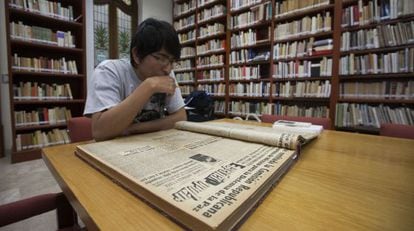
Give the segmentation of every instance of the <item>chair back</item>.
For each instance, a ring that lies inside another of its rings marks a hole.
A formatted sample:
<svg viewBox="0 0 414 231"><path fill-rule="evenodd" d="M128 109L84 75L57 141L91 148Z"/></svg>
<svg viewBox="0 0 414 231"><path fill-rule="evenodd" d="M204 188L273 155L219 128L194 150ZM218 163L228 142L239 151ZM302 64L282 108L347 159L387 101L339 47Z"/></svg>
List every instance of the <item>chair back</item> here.
<svg viewBox="0 0 414 231"><path fill-rule="evenodd" d="M273 123L278 120L287 120L301 122L307 122L311 123L315 125L319 125L323 126L324 129L330 130L331 128L331 121L329 118L309 117L289 116L277 115L263 114L261 117L262 122L269 123Z"/></svg>
<svg viewBox="0 0 414 231"><path fill-rule="evenodd" d="M92 132L92 121L90 118L84 117L74 117L68 120L68 126L69 136L71 140L71 142L77 142L91 140L93 139Z"/></svg>
<svg viewBox="0 0 414 231"><path fill-rule="evenodd" d="M380 135L383 136L388 136L402 138L414 139L414 126L412 125L393 124L389 123L384 123L386 124L381 124L380 129Z"/></svg>
<svg viewBox="0 0 414 231"><path fill-rule="evenodd" d="M37 216L49 211L56 210L57 219L58 225L58 230L79 230L79 226L77 220L77 216L75 212L66 198L62 192L58 193L52 193L39 195L6 204L0 205L0 227L4 226L30 218Z"/></svg>

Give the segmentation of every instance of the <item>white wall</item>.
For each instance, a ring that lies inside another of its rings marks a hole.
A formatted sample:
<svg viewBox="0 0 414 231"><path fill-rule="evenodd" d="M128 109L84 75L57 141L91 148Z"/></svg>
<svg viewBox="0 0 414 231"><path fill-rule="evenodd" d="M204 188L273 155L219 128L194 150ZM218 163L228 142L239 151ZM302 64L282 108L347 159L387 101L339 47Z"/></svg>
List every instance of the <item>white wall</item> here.
<svg viewBox="0 0 414 231"><path fill-rule="evenodd" d="M171 23L172 21L172 1L166 0L140 0L138 1L139 13L139 22L140 22L145 19L151 17L169 22Z"/></svg>
<svg viewBox="0 0 414 231"><path fill-rule="evenodd" d="M9 91L9 87L8 82L2 81L8 79L2 75L7 75L7 58L5 17L4 0L0 0L0 73L1 77L0 81L1 87L1 115L3 127L3 132L5 140L5 147L8 152L8 154L12 147L11 119L10 116ZM138 10L139 22L146 18L151 17L170 22L172 22L172 1L167 0L138 0ZM87 72L87 77L91 76L94 67L94 54L93 56L94 48L93 25L93 1L85 1L86 7L86 38Z"/></svg>

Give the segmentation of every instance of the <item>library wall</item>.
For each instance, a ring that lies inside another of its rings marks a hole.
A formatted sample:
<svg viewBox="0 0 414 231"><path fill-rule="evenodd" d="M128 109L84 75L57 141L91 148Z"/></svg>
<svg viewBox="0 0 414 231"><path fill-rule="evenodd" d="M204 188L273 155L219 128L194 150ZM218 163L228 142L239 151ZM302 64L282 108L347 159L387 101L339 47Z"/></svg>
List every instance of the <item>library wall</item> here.
<svg viewBox="0 0 414 231"><path fill-rule="evenodd" d="M175 69L184 97L193 90L206 90L215 100L217 116L222 117L245 116L250 113L313 117L329 117L336 129L343 130L378 134L381 123L398 123L414 125L414 0L257 0L253 1L241 0L222 1L218 0L174 0L173 21L183 45L183 55L179 62L179 66ZM214 12L222 12L226 14L227 20L223 19L226 37L206 39L204 33L210 30L220 32L220 20L215 19ZM211 65L219 66L224 63L219 72L213 72ZM218 55L214 49L220 48L222 43L226 49ZM206 24L202 18L203 13L210 17ZM208 64L209 74L204 74ZM209 48L206 52L203 47Z"/></svg>

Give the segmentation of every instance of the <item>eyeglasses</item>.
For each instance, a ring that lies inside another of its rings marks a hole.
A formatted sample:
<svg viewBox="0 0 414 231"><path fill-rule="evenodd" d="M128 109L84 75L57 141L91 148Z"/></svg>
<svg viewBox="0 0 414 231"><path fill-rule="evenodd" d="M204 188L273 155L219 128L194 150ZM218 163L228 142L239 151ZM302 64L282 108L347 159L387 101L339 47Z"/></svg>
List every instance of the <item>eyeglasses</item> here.
<svg viewBox="0 0 414 231"><path fill-rule="evenodd" d="M159 54L149 54L156 59L158 63L162 65L162 66L171 65L174 67L176 63L174 58L171 58L169 57L165 54L157 53Z"/></svg>

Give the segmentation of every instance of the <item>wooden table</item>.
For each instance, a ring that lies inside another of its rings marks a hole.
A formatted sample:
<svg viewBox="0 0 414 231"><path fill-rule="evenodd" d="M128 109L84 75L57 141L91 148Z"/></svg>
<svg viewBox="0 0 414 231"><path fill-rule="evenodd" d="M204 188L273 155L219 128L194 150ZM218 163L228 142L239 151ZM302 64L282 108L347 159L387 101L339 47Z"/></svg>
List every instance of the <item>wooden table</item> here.
<svg viewBox="0 0 414 231"><path fill-rule="evenodd" d="M305 146L298 161L276 187L239 229L243 230L410 230L414 230L414 140L402 139L333 131L324 131L320 137ZM42 151L44 160L79 215L89 230L181 230L179 226L107 178L74 155L76 143L46 148Z"/></svg>

